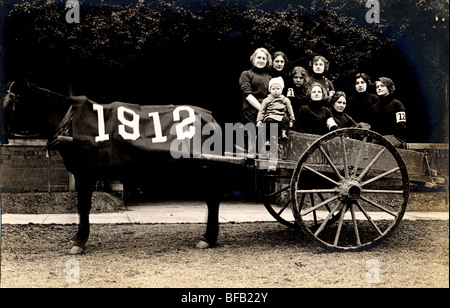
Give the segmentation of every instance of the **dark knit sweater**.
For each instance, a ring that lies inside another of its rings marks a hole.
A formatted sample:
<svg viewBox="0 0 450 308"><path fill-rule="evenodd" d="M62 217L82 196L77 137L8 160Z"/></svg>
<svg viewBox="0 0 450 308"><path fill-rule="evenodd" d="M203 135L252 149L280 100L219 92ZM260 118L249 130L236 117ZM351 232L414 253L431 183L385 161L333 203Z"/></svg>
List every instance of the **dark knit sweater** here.
<svg viewBox="0 0 450 308"><path fill-rule="evenodd" d="M376 131L382 135L393 135L402 140L406 140L406 115L404 105L398 100L392 98L390 94L389 96L379 97L379 102L374 105L372 111L372 130Z"/></svg>
<svg viewBox="0 0 450 308"><path fill-rule="evenodd" d="M323 106L323 102L310 102L310 104L300 107L297 118L297 130L300 132L305 133L322 135L327 133L330 131L327 125L327 120L332 117L331 111L326 107Z"/></svg>
<svg viewBox="0 0 450 308"><path fill-rule="evenodd" d="M310 78L311 85L313 83L318 83L322 85L327 91L327 94L328 96L330 91L335 91L333 83L328 79L321 74L313 74Z"/></svg>
<svg viewBox="0 0 450 308"><path fill-rule="evenodd" d="M351 127L356 124L352 117L351 117L347 114L344 112L339 112L337 111L333 108L331 108L331 113L335 121L339 128Z"/></svg>
<svg viewBox="0 0 450 308"><path fill-rule="evenodd" d="M240 76L239 81L240 88L243 96L243 109L244 109L250 106L246 98L250 93L261 103L263 99L267 97L268 93L268 86L271 76L265 70L258 69L254 67L249 70L243 71Z"/></svg>
<svg viewBox="0 0 450 308"><path fill-rule="evenodd" d="M362 122L366 123L371 124L372 116L372 108L379 100L377 95L367 92L361 93L357 93L353 96L348 99L347 102L346 113L350 116L357 122Z"/></svg>
<svg viewBox="0 0 450 308"><path fill-rule="evenodd" d="M307 96L307 92L308 88L303 85L299 87L294 86L292 83L288 83L285 88L284 87L283 94L287 97L288 97L291 102L292 107L295 113L298 113L300 107L304 105L307 105L309 101Z"/></svg>

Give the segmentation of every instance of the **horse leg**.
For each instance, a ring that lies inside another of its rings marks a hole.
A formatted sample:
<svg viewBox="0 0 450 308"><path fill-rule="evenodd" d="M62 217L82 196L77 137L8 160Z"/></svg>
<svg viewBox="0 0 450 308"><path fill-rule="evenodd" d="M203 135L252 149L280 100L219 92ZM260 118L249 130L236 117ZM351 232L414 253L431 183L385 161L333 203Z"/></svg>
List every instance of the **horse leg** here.
<svg viewBox="0 0 450 308"><path fill-rule="evenodd" d="M202 249L211 247L215 245L218 237L219 231L219 209L220 203L224 193L222 184L220 179L217 179L217 176L214 176L215 180L212 180L212 173L215 170L207 170L206 174L210 176L203 176L206 181L204 192L206 194L205 201L207 205L208 212L207 219L207 225L206 232L196 246L198 248Z"/></svg>
<svg viewBox="0 0 450 308"><path fill-rule="evenodd" d="M216 201L211 200L207 200L206 202L208 210L207 227L206 232L196 246L196 247L201 249L208 248L214 246L217 240L219 231L219 211L220 199L219 197Z"/></svg>
<svg viewBox="0 0 450 308"><path fill-rule="evenodd" d="M92 180L92 176L75 175L75 186L77 193L77 204L79 219L78 231L73 239L74 243L70 251L70 254L79 254L83 253L86 247L85 245L89 237L90 230L89 217L90 210L91 208L93 191L95 186L95 180Z"/></svg>

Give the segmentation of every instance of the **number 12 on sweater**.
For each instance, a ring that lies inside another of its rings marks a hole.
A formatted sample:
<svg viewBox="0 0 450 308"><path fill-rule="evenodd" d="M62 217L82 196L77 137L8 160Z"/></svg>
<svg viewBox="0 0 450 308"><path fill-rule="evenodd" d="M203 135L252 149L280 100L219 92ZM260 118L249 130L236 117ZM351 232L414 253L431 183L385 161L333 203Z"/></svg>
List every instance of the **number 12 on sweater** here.
<svg viewBox="0 0 450 308"><path fill-rule="evenodd" d="M406 122L406 113L404 112L397 112L396 115L396 121L397 123L402 122Z"/></svg>

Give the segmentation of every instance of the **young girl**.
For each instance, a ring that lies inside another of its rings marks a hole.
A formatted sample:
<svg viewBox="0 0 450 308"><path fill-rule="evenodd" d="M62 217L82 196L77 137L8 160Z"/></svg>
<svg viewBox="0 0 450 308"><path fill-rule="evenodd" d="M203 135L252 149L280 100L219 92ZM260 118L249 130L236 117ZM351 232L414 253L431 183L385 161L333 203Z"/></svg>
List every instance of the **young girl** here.
<svg viewBox="0 0 450 308"><path fill-rule="evenodd" d="M395 147L404 147L406 136L406 114L404 106L400 101L393 98L392 94L395 90L395 85L391 79L384 77L379 77L376 82L376 91L380 101L373 106L373 124L372 129L387 138Z"/></svg>
<svg viewBox="0 0 450 308"><path fill-rule="evenodd" d="M301 106L297 117L298 129L299 132L312 134L323 135L334 129L338 128L338 127L332 116L331 111L323 105L329 101L326 93L326 89L319 83L313 83L308 93L309 103L310 104Z"/></svg>
<svg viewBox="0 0 450 308"><path fill-rule="evenodd" d="M316 82L322 85L326 90L326 94L330 99L334 93L335 92L333 83L324 76L328 73L329 67L329 62L325 57L321 56L315 56L312 61L311 65L313 72L312 76L310 77L311 83Z"/></svg>
<svg viewBox="0 0 450 308"><path fill-rule="evenodd" d="M241 113L242 119L244 124L249 123L256 123L256 118L261 105L262 100L267 97L268 92L267 91L269 81L271 77L268 72L272 65L272 58L266 48L257 48L250 58L252 68L241 73L239 80L239 82L242 94L243 104Z"/></svg>
<svg viewBox="0 0 450 308"><path fill-rule="evenodd" d="M308 74L307 70L299 66L297 66L292 69L289 76L290 76L288 84L284 93L284 95L290 99L292 106L294 111L297 112L301 106L308 104L307 92L310 86L309 74Z"/></svg>
<svg viewBox="0 0 450 308"><path fill-rule="evenodd" d="M270 94L263 101L257 117L257 126L259 127L262 122L267 123L278 123L281 130L281 139L288 139L287 133L288 129L293 126L295 119L294 113L289 99L285 97L282 93L284 86L284 82L281 77L277 77L270 80L269 85L269 90Z"/></svg>
<svg viewBox="0 0 450 308"><path fill-rule="evenodd" d="M345 109L347 104L346 100L346 96L344 92L340 91L337 91L333 96L330 101L331 107L331 112L334 119L339 128L351 127L356 125L356 122L348 115L344 112Z"/></svg>
<svg viewBox="0 0 450 308"><path fill-rule="evenodd" d="M367 74L363 73L358 73L355 77L355 84L356 94L348 99L346 113L352 117L355 121L370 124L372 120L372 109L374 105L379 101L378 97L374 94L370 93L369 89L372 85L370 78Z"/></svg>
<svg viewBox="0 0 450 308"><path fill-rule="evenodd" d="M287 57L286 54L281 51L276 51L272 56L272 63L273 61L272 69L270 72L271 77L275 78L276 77L282 77L285 84L288 79L289 72L290 66L290 62Z"/></svg>

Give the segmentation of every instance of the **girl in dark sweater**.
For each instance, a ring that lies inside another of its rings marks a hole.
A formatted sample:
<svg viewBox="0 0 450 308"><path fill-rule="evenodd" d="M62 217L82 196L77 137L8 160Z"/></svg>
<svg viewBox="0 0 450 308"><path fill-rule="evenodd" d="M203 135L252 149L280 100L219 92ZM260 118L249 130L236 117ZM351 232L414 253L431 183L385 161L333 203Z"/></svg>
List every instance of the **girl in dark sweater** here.
<svg viewBox="0 0 450 308"><path fill-rule="evenodd" d="M294 112L298 112L300 107L304 105L308 104L309 101L307 95L308 89L310 88L310 84L309 75L306 69L300 66L296 66L291 70L288 80L287 85L283 94L290 99Z"/></svg>
<svg viewBox="0 0 450 308"><path fill-rule="evenodd" d="M329 67L329 61L325 57L321 56L315 56L310 64L313 73L310 77L311 83L317 82L321 84L326 90L326 94L329 99L332 97L335 92L334 86L331 81L324 76L328 73ZM328 100L325 106L329 106Z"/></svg>
<svg viewBox="0 0 450 308"><path fill-rule="evenodd" d="M330 101L331 107L331 113L335 121L339 128L351 127L356 125L356 122L348 115L344 112L345 109L347 104L346 100L346 96L344 92L340 91L337 91L333 96Z"/></svg>
<svg viewBox="0 0 450 308"><path fill-rule="evenodd" d="M272 65L272 58L269 52L264 48L257 48L250 58L252 68L242 72L239 79L239 83L242 95L243 104L241 114L243 123L256 123L257 114L261 106L262 100L268 96L268 84L271 78L270 74L268 72Z"/></svg>
<svg viewBox="0 0 450 308"><path fill-rule="evenodd" d="M283 78L283 82L286 84L288 77L290 69L290 62L286 55L286 54L281 51L277 51L273 53L272 58L272 68L270 72L270 74L272 78L281 77Z"/></svg>
<svg viewBox="0 0 450 308"><path fill-rule="evenodd" d="M297 118L297 128L299 132L311 134L323 135L334 129L338 128L338 127L332 116L331 111L323 104L328 103L329 99L326 94L327 92L325 88L319 83L313 83L308 92L309 104L300 107Z"/></svg>
<svg viewBox="0 0 450 308"><path fill-rule="evenodd" d="M369 89L372 85L370 78L367 74L363 73L358 73L355 77L355 84L356 94L350 97L347 102L347 106L346 113L350 116L356 121L371 124L372 118L372 110L373 106L379 101L378 97L374 94L370 93Z"/></svg>
<svg viewBox="0 0 450 308"><path fill-rule="evenodd" d="M392 94L395 90L394 82L390 79L385 77L380 77L376 82L376 91L380 101L374 105L372 111L373 117L373 121L372 129L387 138L395 146L401 148L405 146L406 132L406 114L404 106L399 100L393 98Z"/></svg>

